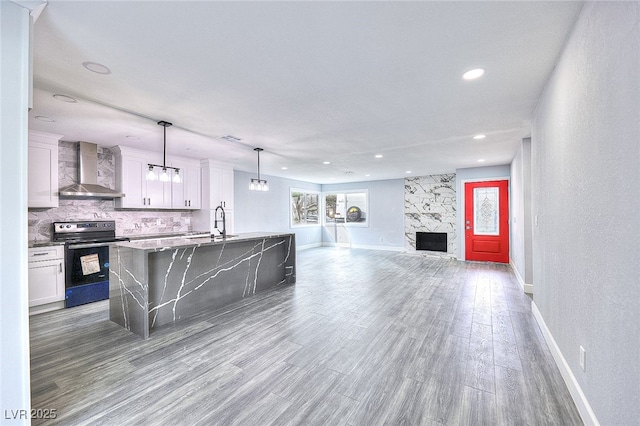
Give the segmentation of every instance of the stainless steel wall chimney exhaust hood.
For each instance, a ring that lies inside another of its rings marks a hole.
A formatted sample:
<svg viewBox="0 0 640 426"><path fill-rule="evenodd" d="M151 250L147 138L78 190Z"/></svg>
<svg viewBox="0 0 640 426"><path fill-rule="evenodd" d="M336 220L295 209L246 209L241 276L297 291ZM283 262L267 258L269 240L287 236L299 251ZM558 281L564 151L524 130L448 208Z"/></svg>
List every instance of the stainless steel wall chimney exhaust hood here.
<svg viewBox="0 0 640 426"><path fill-rule="evenodd" d="M85 198L105 198L109 199L125 197L125 194L97 184L97 144L86 142L78 142L78 183L59 189L59 195L64 197Z"/></svg>

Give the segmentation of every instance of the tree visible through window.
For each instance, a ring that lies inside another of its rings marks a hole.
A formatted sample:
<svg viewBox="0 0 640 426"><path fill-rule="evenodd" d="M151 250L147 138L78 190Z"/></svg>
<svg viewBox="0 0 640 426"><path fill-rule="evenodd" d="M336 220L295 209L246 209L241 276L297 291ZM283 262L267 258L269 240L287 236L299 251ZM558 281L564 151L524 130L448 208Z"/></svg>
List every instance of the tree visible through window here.
<svg viewBox="0 0 640 426"><path fill-rule="evenodd" d="M293 189L291 191L291 222L292 226L307 225L319 225L319 193L301 190Z"/></svg>

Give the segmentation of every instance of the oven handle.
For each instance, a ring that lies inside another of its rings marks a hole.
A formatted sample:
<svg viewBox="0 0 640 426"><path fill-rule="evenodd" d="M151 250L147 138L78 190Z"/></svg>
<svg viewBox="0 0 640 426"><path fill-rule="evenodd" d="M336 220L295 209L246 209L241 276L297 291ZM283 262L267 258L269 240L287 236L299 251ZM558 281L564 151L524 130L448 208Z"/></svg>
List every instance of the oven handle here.
<svg viewBox="0 0 640 426"><path fill-rule="evenodd" d="M113 244L113 242L99 242L95 243L87 243L71 244L66 247L70 250L75 249L92 248L110 246L108 245Z"/></svg>

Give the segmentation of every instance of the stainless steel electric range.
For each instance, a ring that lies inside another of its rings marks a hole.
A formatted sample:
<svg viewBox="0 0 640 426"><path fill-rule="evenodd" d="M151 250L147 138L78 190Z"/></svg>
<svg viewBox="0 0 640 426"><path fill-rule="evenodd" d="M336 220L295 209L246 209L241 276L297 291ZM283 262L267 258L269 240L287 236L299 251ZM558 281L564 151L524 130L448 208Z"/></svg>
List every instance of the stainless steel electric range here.
<svg viewBox="0 0 640 426"><path fill-rule="evenodd" d="M125 237L116 237L115 221L111 220L103 221L53 222L53 241L65 242L65 307L71 307L106 299L109 297L109 245L114 242L121 241L130 241Z"/></svg>

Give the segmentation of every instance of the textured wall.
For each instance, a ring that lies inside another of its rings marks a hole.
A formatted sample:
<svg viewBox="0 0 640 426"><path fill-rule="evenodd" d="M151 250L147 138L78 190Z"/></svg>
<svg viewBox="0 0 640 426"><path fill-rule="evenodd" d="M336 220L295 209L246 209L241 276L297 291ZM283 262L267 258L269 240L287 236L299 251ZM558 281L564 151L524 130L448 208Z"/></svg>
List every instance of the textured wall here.
<svg viewBox="0 0 640 426"><path fill-rule="evenodd" d="M456 174L445 174L441 175L431 175L405 179L405 219L404 232L406 250L415 251L416 247L415 232L447 232L447 253L429 252L429 254L445 257L456 257L457 247L457 240L456 225L457 221L456 200Z"/></svg>
<svg viewBox="0 0 640 426"><path fill-rule="evenodd" d="M595 2L585 4L571 35L538 104L532 127L533 212L539 219L534 228L534 301L599 421L603 425L637 425L640 418L640 283L638 272L640 261L640 143L640 2L618 3ZM587 354L586 373L579 366L579 345L583 345Z"/></svg>
<svg viewBox="0 0 640 426"><path fill-rule="evenodd" d="M51 223L58 221L83 220L99 220L106 219L115 220L118 235L139 235L191 231L189 220L192 214L190 211L160 210L115 210L113 200L88 199L84 200L75 200L60 198L59 208L41 209L29 209L28 226L29 241L49 241L51 237ZM77 181L77 142L59 142L59 188L65 187ZM98 184L115 189L115 159L113 154L109 149L98 146Z"/></svg>

